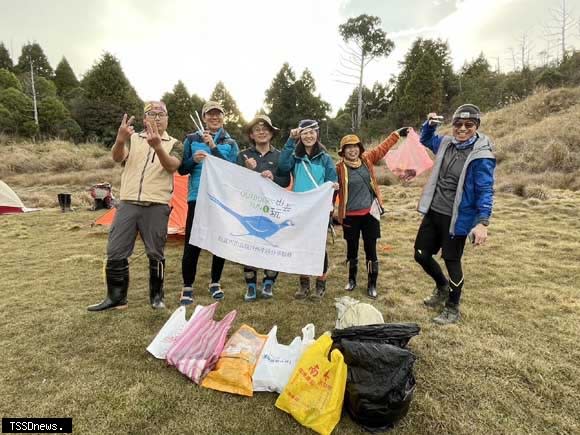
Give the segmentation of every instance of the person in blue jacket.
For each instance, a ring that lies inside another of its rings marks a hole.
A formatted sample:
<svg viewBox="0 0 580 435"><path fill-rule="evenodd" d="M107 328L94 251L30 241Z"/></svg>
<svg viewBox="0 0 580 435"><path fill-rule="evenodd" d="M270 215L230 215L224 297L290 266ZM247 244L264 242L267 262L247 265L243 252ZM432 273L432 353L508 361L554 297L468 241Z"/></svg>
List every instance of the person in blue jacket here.
<svg viewBox="0 0 580 435"><path fill-rule="evenodd" d="M451 136L440 136L435 134L438 115L431 112L422 127L420 140L422 144L432 150L436 155L434 166L419 202L418 211L424 215L415 242L415 260L435 282L436 286L431 297L424 299L424 304L430 308L443 308L442 312L432 320L438 324L450 324L460 320L459 304L464 281L461 260L467 236L477 246L485 243L492 210L494 193L494 173L496 161L493 151L493 143L487 136L479 132L481 113L478 107L472 104L464 104L457 108L453 116ZM449 278L446 278L439 265L433 256L441 249Z"/></svg>
<svg viewBox="0 0 580 435"><path fill-rule="evenodd" d="M237 143L223 128L224 120L224 110L218 102L209 101L202 107L202 118L207 128L203 133L197 132L187 135L184 144L184 149L182 162L178 170L179 174L184 175L189 174L188 195L188 212L186 222L184 250L182 260L182 267L183 287L180 300L181 305L188 305L193 303L193 284L195 280L197 265L201 249L189 243L201 177L203 162L206 156L210 154L235 163L239 150ZM212 259L211 274L211 281L209 287L209 291L214 300L223 300L224 294L219 283L225 262L224 259L214 255Z"/></svg>
<svg viewBox="0 0 580 435"><path fill-rule="evenodd" d="M319 126L316 120L302 120L296 129L291 130L290 135L279 158L278 167L279 173L284 174L292 173L293 179L293 192L305 192L316 188L322 184L329 181L333 182L335 189L338 189L336 166L319 139ZM321 300L326 290L326 276L328 268L328 255L325 251L323 275L316 278L316 284L314 293L310 294L310 276L300 275L300 287L294 296L298 299L303 299L309 296L314 300Z"/></svg>

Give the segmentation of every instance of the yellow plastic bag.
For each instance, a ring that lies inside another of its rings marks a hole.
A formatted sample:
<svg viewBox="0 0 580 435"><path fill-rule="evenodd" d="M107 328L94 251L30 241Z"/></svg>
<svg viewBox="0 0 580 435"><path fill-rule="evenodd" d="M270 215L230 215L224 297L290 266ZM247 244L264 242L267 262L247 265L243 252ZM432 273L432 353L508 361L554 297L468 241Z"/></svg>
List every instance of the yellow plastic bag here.
<svg viewBox="0 0 580 435"><path fill-rule="evenodd" d="M339 350L335 349L330 353L330 362L328 358L328 353L332 345L332 338L327 335L323 335L306 350L299 361L288 383L276 402L276 407L290 414L301 424L321 434L330 434L340 419L343 403L347 374L347 368L343 356Z"/></svg>
<svg viewBox="0 0 580 435"><path fill-rule="evenodd" d="M232 335L226 344L213 371L209 372L202 382L201 386L221 391L247 396L253 396L253 385L252 378L257 362L267 338L267 335L258 334L254 329L249 326L244 324Z"/></svg>

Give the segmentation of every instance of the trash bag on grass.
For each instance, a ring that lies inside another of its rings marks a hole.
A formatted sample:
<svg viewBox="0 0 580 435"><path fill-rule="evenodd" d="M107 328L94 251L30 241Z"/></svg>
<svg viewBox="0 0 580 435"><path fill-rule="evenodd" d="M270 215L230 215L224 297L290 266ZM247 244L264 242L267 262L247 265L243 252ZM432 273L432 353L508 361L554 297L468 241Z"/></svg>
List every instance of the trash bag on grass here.
<svg viewBox="0 0 580 435"><path fill-rule="evenodd" d="M247 396L253 396L252 378L257 362L267 338L267 336L258 333L250 326L243 324L230 338L226 344L213 371L209 372L202 382L200 386L220 391Z"/></svg>
<svg viewBox="0 0 580 435"><path fill-rule="evenodd" d="M169 349L166 356L167 363L175 367L183 374L198 384L207 373L212 370L218 360L224 345L227 334L237 314L236 310L230 311L221 321L214 321L213 317L218 305L217 302L209 306L202 308L192 321L188 322L185 328Z"/></svg>
<svg viewBox="0 0 580 435"><path fill-rule="evenodd" d="M352 419L364 428L372 432L384 431L391 428L407 414L415 389L415 381L413 370L415 356L405 347L411 338L419 333L420 329L418 325L409 323L407 324L380 324L354 327L333 331L334 346L343 353L348 369L348 375L345 393L344 406Z"/></svg>
<svg viewBox="0 0 580 435"><path fill-rule="evenodd" d="M347 368L343 356L339 350L335 349L331 351L332 339L327 335L321 335L304 353L298 362L287 385L275 403L276 407L292 415L299 423L321 434L330 434L340 419L343 405Z"/></svg>
<svg viewBox="0 0 580 435"><path fill-rule="evenodd" d="M302 354L310 345L314 343L315 329L314 324L308 324L302 330L302 337L297 337L288 345L279 344L276 337L277 329L276 324L271 330L253 375L253 387L254 391L268 391L281 393L288 382L293 370Z"/></svg>

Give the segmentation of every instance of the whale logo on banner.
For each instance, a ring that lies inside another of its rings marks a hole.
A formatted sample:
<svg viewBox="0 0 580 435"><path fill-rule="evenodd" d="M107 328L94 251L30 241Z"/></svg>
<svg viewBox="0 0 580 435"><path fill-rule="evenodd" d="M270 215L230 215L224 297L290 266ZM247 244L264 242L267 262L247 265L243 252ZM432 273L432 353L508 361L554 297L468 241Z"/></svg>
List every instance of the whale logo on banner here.
<svg viewBox="0 0 580 435"><path fill-rule="evenodd" d="M209 155L204 160L194 219L189 243L207 250L216 255L241 264L289 273L322 276L329 213L332 207L333 187L329 181L313 191L296 193L285 190L256 172Z"/></svg>

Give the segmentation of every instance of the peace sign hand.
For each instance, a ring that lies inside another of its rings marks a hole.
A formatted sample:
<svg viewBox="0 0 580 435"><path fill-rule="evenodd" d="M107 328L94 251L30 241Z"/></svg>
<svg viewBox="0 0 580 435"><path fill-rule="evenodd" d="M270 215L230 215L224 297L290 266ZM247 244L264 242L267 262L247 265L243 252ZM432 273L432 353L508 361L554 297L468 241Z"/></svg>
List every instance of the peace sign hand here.
<svg viewBox="0 0 580 435"><path fill-rule="evenodd" d="M148 143L152 148L157 149L161 144L161 137L158 130L157 126L155 122L150 122L147 120L145 120L146 134Z"/></svg>
<svg viewBox="0 0 580 435"><path fill-rule="evenodd" d="M133 123L135 119L132 115L127 121L127 114L125 113L121 122L118 132L116 140L117 143L124 143L128 142L130 138L134 131Z"/></svg>

